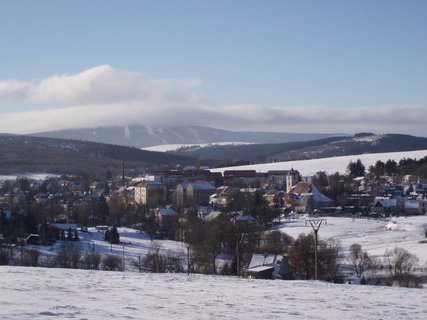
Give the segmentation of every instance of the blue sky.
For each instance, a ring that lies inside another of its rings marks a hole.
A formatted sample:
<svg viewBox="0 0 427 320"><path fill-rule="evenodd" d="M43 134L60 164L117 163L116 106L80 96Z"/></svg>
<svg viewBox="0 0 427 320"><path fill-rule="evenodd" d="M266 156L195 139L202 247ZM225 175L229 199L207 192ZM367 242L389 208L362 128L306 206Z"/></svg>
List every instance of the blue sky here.
<svg viewBox="0 0 427 320"><path fill-rule="evenodd" d="M0 108L3 120L0 132L30 132L81 126L145 124L197 124L236 130L292 131L305 132L342 132L353 133L359 131L396 132L427 136L423 123L427 115L427 1L405 0L337 1L236 1L171 1L94 1L18 1L0 1ZM87 115L85 121L81 121L81 112Z"/></svg>

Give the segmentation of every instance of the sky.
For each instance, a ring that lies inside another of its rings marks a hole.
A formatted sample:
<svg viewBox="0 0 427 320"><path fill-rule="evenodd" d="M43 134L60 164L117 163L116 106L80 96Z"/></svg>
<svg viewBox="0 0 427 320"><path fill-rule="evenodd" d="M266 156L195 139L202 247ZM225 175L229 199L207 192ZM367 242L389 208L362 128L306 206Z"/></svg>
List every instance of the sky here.
<svg viewBox="0 0 427 320"><path fill-rule="evenodd" d="M352 1L270 0L266 1L142 0L77 0L73 1L53 0L25 1L0 1L0 133L26 133L73 128L136 124L155 125L199 125L231 130L320 133L351 133L370 131L377 133L403 133L427 137L425 122L427 112L427 0Z"/></svg>

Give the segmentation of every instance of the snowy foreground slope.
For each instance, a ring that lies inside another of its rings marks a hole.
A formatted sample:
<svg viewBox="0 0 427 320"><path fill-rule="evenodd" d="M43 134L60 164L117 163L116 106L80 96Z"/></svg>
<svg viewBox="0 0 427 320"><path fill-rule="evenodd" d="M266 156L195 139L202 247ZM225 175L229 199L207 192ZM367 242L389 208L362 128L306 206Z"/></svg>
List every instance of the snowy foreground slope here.
<svg viewBox="0 0 427 320"><path fill-rule="evenodd" d="M230 277L176 274L154 274L127 272L113 272L80 270L13 267L0 267L0 294L1 300L0 315L1 319L130 319L427 319L427 290L385 287L342 285L310 281L277 281L241 279Z"/></svg>
<svg viewBox="0 0 427 320"><path fill-rule="evenodd" d="M258 172L266 172L270 170L289 170L293 168L299 171L304 176L311 176L320 171L323 171L329 174L333 174L337 172L344 174L350 161L356 162L359 158L367 169L378 161L386 162L388 160L394 160L398 162L402 159L407 158L416 159L420 159L427 156L427 150L421 150L417 151L411 151L387 153L379 153L355 155L349 156L335 157L307 160L279 162L230 167L212 169L213 172L223 172L226 170L255 170Z"/></svg>

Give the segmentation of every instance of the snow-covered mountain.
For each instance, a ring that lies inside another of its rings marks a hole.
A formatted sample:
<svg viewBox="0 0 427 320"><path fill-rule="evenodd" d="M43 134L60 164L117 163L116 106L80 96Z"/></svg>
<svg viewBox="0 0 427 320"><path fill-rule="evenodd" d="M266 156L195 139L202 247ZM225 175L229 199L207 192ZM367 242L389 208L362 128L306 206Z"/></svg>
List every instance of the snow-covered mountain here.
<svg viewBox="0 0 427 320"><path fill-rule="evenodd" d="M174 144L193 144L214 143L226 141L236 141L252 143L276 143L298 141L306 141L328 137L333 134L282 133L266 132L244 132L230 131L198 126L154 126L134 125L136 126L118 127L105 127L63 130L33 134L34 136L45 137L80 140L130 146L139 148L143 148L152 146Z"/></svg>

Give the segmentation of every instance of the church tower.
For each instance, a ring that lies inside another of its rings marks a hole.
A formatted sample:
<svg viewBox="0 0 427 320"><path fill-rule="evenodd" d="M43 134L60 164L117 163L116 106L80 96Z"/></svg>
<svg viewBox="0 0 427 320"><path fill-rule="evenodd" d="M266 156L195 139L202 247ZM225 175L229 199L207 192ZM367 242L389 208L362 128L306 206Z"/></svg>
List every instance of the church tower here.
<svg viewBox="0 0 427 320"><path fill-rule="evenodd" d="M288 173L286 179L286 192L289 192L292 187L297 184L300 180L300 175L299 171L295 170L292 167L291 169Z"/></svg>

